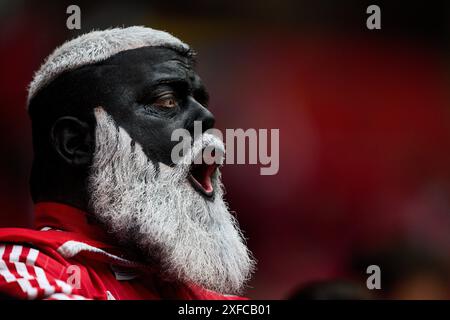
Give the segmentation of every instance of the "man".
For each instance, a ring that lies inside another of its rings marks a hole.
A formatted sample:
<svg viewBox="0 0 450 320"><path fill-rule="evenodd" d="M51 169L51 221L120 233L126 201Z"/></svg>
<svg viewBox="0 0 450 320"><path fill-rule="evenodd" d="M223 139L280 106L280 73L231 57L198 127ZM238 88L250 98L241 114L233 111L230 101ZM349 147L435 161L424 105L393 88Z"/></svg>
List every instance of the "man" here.
<svg viewBox="0 0 450 320"><path fill-rule="evenodd" d="M193 52L188 46L168 33L142 27L130 27L91 32L65 43L51 54L35 75L29 87L28 109L32 123L34 158L31 179L31 192L35 207L36 230L22 229L4 229L0 231L0 295L21 299L214 299L239 298L227 294L239 294L252 271L254 263L245 245L237 224L224 202L220 174L216 164L192 164L207 147L224 152L222 141L207 133L194 138L190 152L184 154L181 162L174 162L171 151L178 142L171 139L173 130L184 129L193 134L195 121L201 122L204 132L214 126L214 117L208 109L208 95L199 77L193 69Z"/></svg>

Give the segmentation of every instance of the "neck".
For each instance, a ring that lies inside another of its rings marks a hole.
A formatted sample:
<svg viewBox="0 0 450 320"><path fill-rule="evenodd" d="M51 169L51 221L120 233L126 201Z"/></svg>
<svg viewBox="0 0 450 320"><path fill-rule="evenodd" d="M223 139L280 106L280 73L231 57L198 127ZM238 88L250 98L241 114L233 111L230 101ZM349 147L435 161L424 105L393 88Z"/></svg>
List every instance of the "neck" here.
<svg viewBox="0 0 450 320"><path fill-rule="evenodd" d="M50 163L45 164L34 161L32 169L30 183L32 199L34 203L43 202L56 202L69 205L84 211L88 211L87 179L88 175L85 169L83 170L71 168L63 168L60 166Z"/></svg>

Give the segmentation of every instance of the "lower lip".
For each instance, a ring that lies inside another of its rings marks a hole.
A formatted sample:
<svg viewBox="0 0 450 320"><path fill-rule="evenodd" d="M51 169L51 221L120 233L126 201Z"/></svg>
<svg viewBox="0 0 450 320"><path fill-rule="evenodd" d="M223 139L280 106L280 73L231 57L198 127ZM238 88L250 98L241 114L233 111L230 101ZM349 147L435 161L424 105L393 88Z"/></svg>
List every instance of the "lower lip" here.
<svg viewBox="0 0 450 320"><path fill-rule="evenodd" d="M195 190L199 192L203 195L208 198L212 198L214 194L214 189L210 190L212 191L208 191L190 174L189 173L188 179L191 184Z"/></svg>

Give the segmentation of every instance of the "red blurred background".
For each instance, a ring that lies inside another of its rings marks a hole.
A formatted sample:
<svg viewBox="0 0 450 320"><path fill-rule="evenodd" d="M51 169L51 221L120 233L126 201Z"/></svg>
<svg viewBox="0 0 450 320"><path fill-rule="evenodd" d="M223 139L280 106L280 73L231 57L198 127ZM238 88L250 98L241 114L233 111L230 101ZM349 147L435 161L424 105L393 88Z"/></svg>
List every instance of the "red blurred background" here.
<svg viewBox="0 0 450 320"><path fill-rule="evenodd" d="M173 0L168 3L123 1L80 1L82 30L73 32L66 28L66 7L71 3L63 1L1 1L0 6L0 135L2 155L0 159L0 226L26 226L32 223L32 205L28 190L28 178L32 158L30 124L25 109L26 87L42 61L58 44L81 33L113 26L144 25L169 31L192 45L198 53L198 69L211 94L211 109L216 116L219 128L280 128L280 169L276 176L260 176L258 165L230 165L224 169L224 179L231 208L235 211L258 263L258 269L246 294L251 298L274 299L285 298L296 288L311 281L360 276L349 266L357 252L367 252L400 241L425 244L447 259L450 251L450 107L448 67L448 19L450 11L444 2L426 3L380 3L383 29L371 31L365 27L367 1L348 1L345 5L329 1L249 1L244 3L199 0L188 3Z"/></svg>

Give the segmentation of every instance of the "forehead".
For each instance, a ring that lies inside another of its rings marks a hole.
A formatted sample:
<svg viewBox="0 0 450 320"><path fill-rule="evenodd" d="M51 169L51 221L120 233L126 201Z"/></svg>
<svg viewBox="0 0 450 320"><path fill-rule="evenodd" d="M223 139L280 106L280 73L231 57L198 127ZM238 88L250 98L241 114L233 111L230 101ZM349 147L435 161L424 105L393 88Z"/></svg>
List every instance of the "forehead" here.
<svg viewBox="0 0 450 320"><path fill-rule="evenodd" d="M124 77L122 81L129 79L152 81L159 81L170 80L177 78L194 81L198 77L194 71L192 58L189 57L169 48L159 47L146 47L122 52L97 65L104 71L110 74L116 74Z"/></svg>

